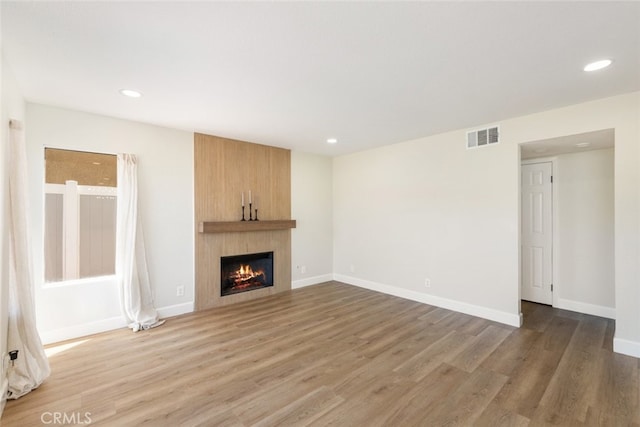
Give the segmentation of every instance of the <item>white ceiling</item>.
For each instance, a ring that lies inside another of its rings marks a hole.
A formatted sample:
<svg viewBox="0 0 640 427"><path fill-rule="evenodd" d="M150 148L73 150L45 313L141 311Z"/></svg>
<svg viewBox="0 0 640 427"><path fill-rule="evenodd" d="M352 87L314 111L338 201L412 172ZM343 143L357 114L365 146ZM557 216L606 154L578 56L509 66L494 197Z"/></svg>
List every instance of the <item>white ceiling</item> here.
<svg viewBox="0 0 640 427"><path fill-rule="evenodd" d="M613 95L640 90L640 2L162 2L2 2L2 48L26 99L34 102L327 155L337 155L487 123ZM604 57L615 59L610 69L588 74L581 70L587 62ZM145 95L136 101L119 95L120 88L141 90ZM329 145L324 141L331 136L339 139L339 144Z"/></svg>
<svg viewBox="0 0 640 427"><path fill-rule="evenodd" d="M521 159L532 159L559 155L563 154L602 149L613 148L615 138L614 129L602 129L604 130L595 131L572 135L562 136L554 138L537 141L532 141L521 145Z"/></svg>

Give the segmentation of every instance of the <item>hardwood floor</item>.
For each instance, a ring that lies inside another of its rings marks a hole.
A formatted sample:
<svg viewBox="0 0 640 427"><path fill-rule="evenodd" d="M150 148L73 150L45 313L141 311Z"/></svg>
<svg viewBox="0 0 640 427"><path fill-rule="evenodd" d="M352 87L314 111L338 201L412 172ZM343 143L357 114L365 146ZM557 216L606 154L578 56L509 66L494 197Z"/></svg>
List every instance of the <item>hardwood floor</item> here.
<svg viewBox="0 0 640 427"><path fill-rule="evenodd" d="M518 328L334 282L330 282L252 301L168 319L165 326L135 333L123 329L49 346L52 375L39 389L16 401L7 402L1 426L28 426L53 425L54 413L94 426L301 426L419 426L462 425L497 426L554 425L640 426L640 359L612 353L613 321L523 302L524 327Z"/></svg>

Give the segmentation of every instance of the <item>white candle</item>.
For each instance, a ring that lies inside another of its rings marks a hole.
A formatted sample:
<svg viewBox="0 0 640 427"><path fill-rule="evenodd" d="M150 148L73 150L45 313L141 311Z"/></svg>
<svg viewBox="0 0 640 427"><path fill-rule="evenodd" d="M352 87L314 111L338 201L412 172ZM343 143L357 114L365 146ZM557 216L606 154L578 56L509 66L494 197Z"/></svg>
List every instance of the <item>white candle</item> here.
<svg viewBox="0 0 640 427"><path fill-rule="evenodd" d="M249 192L249 202L251 205L252 201L252 194L250 190Z"/></svg>
<svg viewBox="0 0 640 427"><path fill-rule="evenodd" d="M243 192L241 193L242 197L242 207L246 206L245 205L244 198L244 194Z"/></svg>

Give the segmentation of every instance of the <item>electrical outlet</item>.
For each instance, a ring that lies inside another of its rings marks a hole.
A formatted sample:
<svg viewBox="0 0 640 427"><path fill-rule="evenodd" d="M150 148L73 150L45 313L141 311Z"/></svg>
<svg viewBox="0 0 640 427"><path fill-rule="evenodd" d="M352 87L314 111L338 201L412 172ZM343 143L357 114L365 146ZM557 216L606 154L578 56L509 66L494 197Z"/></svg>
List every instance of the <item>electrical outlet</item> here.
<svg viewBox="0 0 640 427"><path fill-rule="evenodd" d="M179 296L184 296L184 292L185 292L184 286L180 285L181 286L177 286L176 291L176 296L181 297Z"/></svg>
<svg viewBox="0 0 640 427"><path fill-rule="evenodd" d="M430 288L431 286L431 282L429 278L425 278L425 286L426 288Z"/></svg>
<svg viewBox="0 0 640 427"><path fill-rule="evenodd" d="M352 263L350 266L350 271L351 273L355 273L355 267Z"/></svg>
<svg viewBox="0 0 640 427"><path fill-rule="evenodd" d="M306 267L307 266L303 265L300 268L300 273L302 274L306 274Z"/></svg>

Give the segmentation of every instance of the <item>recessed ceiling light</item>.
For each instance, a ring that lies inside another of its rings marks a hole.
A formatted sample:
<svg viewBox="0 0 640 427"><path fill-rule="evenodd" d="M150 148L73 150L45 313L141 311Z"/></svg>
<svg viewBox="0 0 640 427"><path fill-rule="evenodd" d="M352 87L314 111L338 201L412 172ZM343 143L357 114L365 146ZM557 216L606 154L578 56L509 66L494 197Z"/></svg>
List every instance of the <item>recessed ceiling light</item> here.
<svg viewBox="0 0 640 427"><path fill-rule="evenodd" d="M339 141L335 138L328 138L326 142L330 144L335 144Z"/></svg>
<svg viewBox="0 0 640 427"><path fill-rule="evenodd" d="M130 89L121 89L120 92L122 95L133 98L140 98L142 95L142 93L138 91Z"/></svg>
<svg viewBox="0 0 640 427"><path fill-rule="evenodd" d="M599 70L607 67L612 64L612 60L608 59L604 59L587 64L584 68L584 72L585 71L589 72Z"/></svg>
<svg viewBox="0 0 640 427"><path fill-rule="evenodd" d="M578 143L574 145L579 148L583 148L587 147L591 145L589 142L580 142L582 143Z"/></svg>

